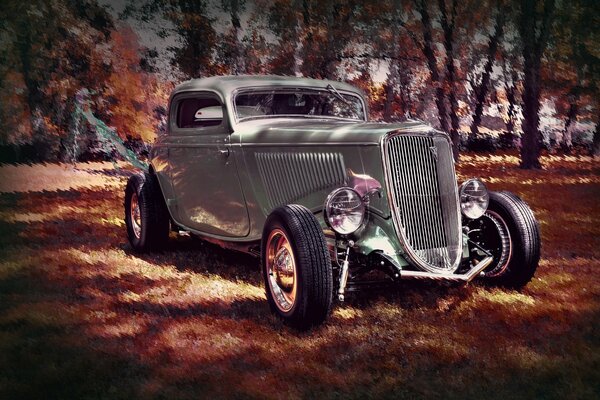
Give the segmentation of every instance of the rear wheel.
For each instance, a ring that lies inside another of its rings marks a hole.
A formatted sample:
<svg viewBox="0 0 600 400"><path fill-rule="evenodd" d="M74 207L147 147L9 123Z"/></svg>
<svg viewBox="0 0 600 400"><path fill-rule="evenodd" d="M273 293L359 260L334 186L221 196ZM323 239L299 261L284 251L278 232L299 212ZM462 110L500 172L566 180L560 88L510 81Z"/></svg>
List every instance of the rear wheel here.
<svg viewBox="0 0 600 400"><path fill-rule="evenodd" d="M526 203L517 196L509 192L490 192L490 201L487 212L480 218L469 223L469 227L473 233L469 235L471 240L492 254L493 258L492 264L482 274L489 283L512 288L520 288L526 285L532 278L537 268L540 256L540 234L539 225L532 211Z"/></svg>
<svg viewBox="0 0 600 400"><path fill-rule="evenodd" d="M157 250L161 248L166 244L169 235L170 221L167 209L155 175L147 173L140 173L130 177L126 186L124 207L125 209L125 220L129 242L136 251L143 252Z"/></svg>
<svg viewBox="0 0 600 400"><path fill-rule="evenodd" d="M275 209L267 220L264 227L261 248L261 262L267 297L271 310L286 322L298 329L306 329L321 323L327 318L331 308L333 292L333 279L330 259L322 229L313 214L303 206L295 205L289 205Z"/></svg>

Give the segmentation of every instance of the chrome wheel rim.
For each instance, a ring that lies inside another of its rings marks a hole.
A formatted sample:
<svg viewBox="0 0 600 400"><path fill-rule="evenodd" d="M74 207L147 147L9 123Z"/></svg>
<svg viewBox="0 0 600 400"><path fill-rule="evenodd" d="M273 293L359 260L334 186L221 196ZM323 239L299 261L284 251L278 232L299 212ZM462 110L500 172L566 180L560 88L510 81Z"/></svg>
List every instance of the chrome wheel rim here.
<svg viewBox="0 0 600 400"><path fill-rule="evenodd" d="M141 213L139 203L138 195L134 192L132 195L130 203L130 218L133 234L134 232L135 237L139 239L141 235Z"/></svg>
<svg viewBox="0 0 600 400"><path fill-rule="evenodd" d="M295 259L291 244L286 234L281 229L275 229L270 234L267 241L266 254L267 281L275 304L280 311L285 312L290 311L294 305L296 299L297 289L297 272Z"/></svg>
<svg viewBox="0 0 600 400"><path fill-rule="evenodd" d="M493 242L496 246L491 250L493 257L493 262L487 269L483 271L484 276L489 277L493 277L501 275L507 269L512 253L512 242L507 223L504 220L498 213L488 210L482 218L486 219L492 230L495 228L495 232L493 232L499 236Z"/></svg>

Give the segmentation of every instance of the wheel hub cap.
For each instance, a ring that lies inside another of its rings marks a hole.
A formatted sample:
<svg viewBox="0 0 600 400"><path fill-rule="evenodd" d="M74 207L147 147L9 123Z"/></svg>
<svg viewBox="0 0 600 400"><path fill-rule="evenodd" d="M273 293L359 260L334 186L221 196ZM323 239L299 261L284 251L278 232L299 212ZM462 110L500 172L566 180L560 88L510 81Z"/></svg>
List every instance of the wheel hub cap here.
<svg viewBox="0 0 600 400"><path fill-rule="evenodd" d="M140 238L141 232L141 213L139 205L139 201L137 193L133 193L131 198L130 211L130 219L133 232L136 238Z"/></svg>
<svg viewBox="0 0 600 400"><path fill-rule="evenodd" d="M294 282L294 268L292 264L291 255L286 247L282 247L277 253L275 257L274 268L274 275L276 279L277 284L284 290L288 292L292 290Z"/></svg>
<svg viewBox="0 0 600 400"><path fill-rule="evenodd" d="M284 232L279 229L274 229L270 234L267 241L266 252L266 262L268 286L276 306L283 312L287 312L292 309L295 302L297 290L297 275L294 254L289 240Z"/></svg>

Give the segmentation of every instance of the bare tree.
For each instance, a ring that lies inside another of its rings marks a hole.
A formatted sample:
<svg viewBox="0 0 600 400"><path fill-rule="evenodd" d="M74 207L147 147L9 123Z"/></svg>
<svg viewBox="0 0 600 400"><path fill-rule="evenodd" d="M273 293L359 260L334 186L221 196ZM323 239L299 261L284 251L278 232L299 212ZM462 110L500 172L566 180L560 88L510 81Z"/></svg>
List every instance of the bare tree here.
<svg viewBox="0 0 600 400"><path fill-rule="evenodd" d="M223 10L229 14L231 25L229 32L225 34L222 40L223 44L224 44L222 52L226 54L225 60L228 61L230 72L237 75L246 71L243 54L244 53L242 43L242 28L240 19L240 15L244 10L245 4L245 0L221 0L221 6Z"/></svg>
<svg viewBox="0 0 600 400"><path fill-rule="evenodd" d="M555 4L555 0L523 0L521 3L519 29L521 37L524 65L523 114L523 136L521 146L521 167L525 169L540 169L541 165L539 161L541 142L541 135L539 131L539 117L541 84L540 73L541 60L548 41Z"/></svg>
<svg viewBox="0 0 600 400"><path fill-rule="evenodd" d="M600 113L597 114L599 114L597 118L596 127L593 136L593 140L591 152L591 155L595 157L600 157Z"/></svg>
<svg viewBox="0 0 600 400"><path fill-rule="evenodd" d="M459 157L459 152L460 136L459 132L460 126L460 121L458 113L458 100L455 86L457 73L455 65L455 58L454 40L457 15L457 0L451 0L449 10L446 6L446 0L438 0L438 5L440 9L440 23L442 27L444 38L443 43L446 54L446 72L444 88L445 95L447 96L450 107L449 114L451 125L449 131L453 146L454 159L458 161Z"/></svg>
<svg viewBox="0 0 600 400"><path fill-rule="evenodd" d="M470 136L476 139L479 135L479 127L482 119L483 111L490 85L491 76L499 45L503 35L505 21L506 11L502 5L501 0L496 0L496 14L495 18L494 29L489 38L488 42L488 46L485 63L483 67L483 71L478 81L474 84L473 89L475 100L475 106L472 121L470 128Z"/></svg>
<svg viewBox="0 0 600 400"><path fill-rule="evenodd" d="M421 16L423 40L421 50L424 54L431 77L432 84L435 88L435 101L438 112L438 117L441 129L446 132L449 132L448 115L446 104L443 80L443 76L438 67L435 51L436 42L433 37L433 22L427 4L426 0L417 0L415 4L417 10Z"/></svg>
<svg viewBox="0 0 600 400"><path fill-rule="evenodd" d="M438 0L439 22L442 29L442 45L445 51L445 63L442 71L438 66L435 51L437 43L434 38L434 23L425 0L417 0L415 6L421 16L423 39L421 50L424 54L435 90L435 100L441 129L449 133L452 141L454 158L458 161L460 138L459 132L460 126L460 121L458 113L458 98L456 89L457 73L455 63L455 40L458 2L454 0L450 0L448 7L445 0Z"/></svg>
<svg viewBox="0 0 600 400"><path fill-rule="evenodd" d="M507 105L506 110L507 119L506 120L506 131L500 138L501 144L505 147L512 148L515 144L515 128L517 117L518 97L519 93L517 85L518 78L518 74L514 64L508 64L508 55L503 51L502 58L502 73L501 77L502 81L502 85L506 98ZM499 106L502 102L498 102Z"/></svg>

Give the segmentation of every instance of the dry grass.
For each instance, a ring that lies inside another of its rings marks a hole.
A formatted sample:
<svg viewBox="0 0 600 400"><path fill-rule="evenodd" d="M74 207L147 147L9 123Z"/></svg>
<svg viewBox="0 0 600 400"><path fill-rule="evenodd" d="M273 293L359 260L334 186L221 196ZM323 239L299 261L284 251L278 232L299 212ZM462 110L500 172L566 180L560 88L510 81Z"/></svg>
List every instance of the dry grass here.
<svg viewBox="0 0 600 400"><path fill-rule="evenodd" d="M229 397L260 398L382 398L598 398L600 394L600 345L598 327L600 312L600 168L591 159L545 157L543 172L519 171L516 157L507 154L490 157L464 156L459 172L462 177L482 175L492 189L514 190L531 204L541 222L543 237L543 259L534 281L520 293L472 285L464 287L408 283L389 293L364 293L337 307L327 325L302 335L281 325L267 310L256 260L187 238L173 238L169 251L150 255L135 255L127 243L122 218L123 188L127 173L115 173L110 164L78 165L76 169L60 165L0 167L0 198L0 398L216 398Z"/></svg>

